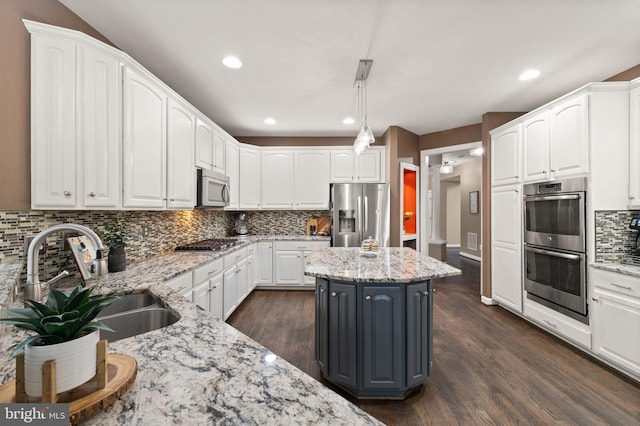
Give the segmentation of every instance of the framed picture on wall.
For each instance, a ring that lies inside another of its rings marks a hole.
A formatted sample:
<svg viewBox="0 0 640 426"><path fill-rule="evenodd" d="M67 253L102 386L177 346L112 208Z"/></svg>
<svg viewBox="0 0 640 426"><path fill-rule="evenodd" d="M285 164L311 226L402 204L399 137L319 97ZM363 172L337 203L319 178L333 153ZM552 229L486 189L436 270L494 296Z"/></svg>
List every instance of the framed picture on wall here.
<svg viewBox="0 0 640 426"><path fill-rule="evenodd" d="M477 214L479 213L478 204L479 191L473 191L469 193L469 203L470 213L473 214Z"/></svg>

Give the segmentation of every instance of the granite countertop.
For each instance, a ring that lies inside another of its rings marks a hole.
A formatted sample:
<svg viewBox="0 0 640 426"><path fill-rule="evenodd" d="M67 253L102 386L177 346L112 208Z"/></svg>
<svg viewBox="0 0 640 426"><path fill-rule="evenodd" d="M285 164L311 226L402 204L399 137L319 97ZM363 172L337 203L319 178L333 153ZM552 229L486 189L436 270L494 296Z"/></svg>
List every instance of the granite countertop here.
<svg viewBox="0 0 640 426"><path fill-rule="evenodd" d="M358 248L342 248L334 247L315 249L310 253L304 274L332 280L366 283L406 283L419 282L442 277L460 275L460 270L410 248L381 248L377 255L366 255Z"/></svg>
<svg viewBox="0 0 640 426"><path fill-rule="evenodd" d="M203 263L237 250L243 246L243 242L224 252L179 252L167 254L130 266L126 271L110 274L87 283L98 286L97 292L115 291L122 294L147 291L159 297L167 306L182 317L177 323L165 328L108 344L110 353L129 354L138 361L138 374L132 388L111 407L87 421L88 425L123 424L319 424L382 424L334 392L224 322L216 319L163 284L166 280L195 268ZM15 377L14 361L10 357L11 349L26 336L14 327L2 324L0 328L0 383L6 383ZM299 236L258 236L245 238L247 244L262 240L299 239Z"/></svg>
<svg viewBox="0 0 640 426"><path fill-rule="evenodd" d="M590 264L591 267L607 271L614 272L622 274L640 278L640 266L633 265L629 264L619 263L613 263L595 262Z"/></svg>

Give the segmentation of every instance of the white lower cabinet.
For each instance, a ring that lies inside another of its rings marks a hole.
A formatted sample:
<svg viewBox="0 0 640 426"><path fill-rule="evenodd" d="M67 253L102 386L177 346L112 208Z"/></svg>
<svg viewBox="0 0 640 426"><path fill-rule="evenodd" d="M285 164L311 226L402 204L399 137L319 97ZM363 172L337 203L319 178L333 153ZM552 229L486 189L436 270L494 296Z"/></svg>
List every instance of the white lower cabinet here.
<svg viewBox="0 0 640 426"><path fill-rule="evenodd" d="M247 266L247 272L248 292L249 294L255 289L256 285L256 256L257 244L253 244L248 247Z"/></svg>
<svg viewBox="0 0 640 426"><path fill-rule="evenodd" d="M329 247L329 241L275 241L273 251L274 268L273 281L274 285L286 287L291 286L313 286L315 283L315 279L304 275L305 266L307 257L313 248Z"/></svg>
<svg viewBox="0 0 640 426"><path fill-rule="evenodd" d="M551 309L525 298L524 301L524 314L528 319L532 320L545 329L587 349L591 349L591 338L592 334L589 325L584 324Z"/></svg>
<svg viewBox="0 0 640 426"><path fill-rule="evenodd" d="M223 311L224 315L223 320L225 320L234 312L237 307L237 273L235 265L225 270L223 277Z"/></svg>
<svg viewBox="0 0 640 426"><path fill-rule="evenodd" d="M215 318L222 319L223 317L223 273L221 272L212 277L209 281L209 312L212 313Z"/></svg>
<svg viewBox="0 0 640 426"><path fill-rule="evenodd" d="M231 315L248 294L248 263L247 259L248 255L248 248L242 248L224 257L223 294L223 311L225 320Z"/></svg>
<svg viewBox="0 0 640 426"><path fill-rule="evenodd" d="M256 275L255 277L256 285L269 285L273 284L273 243L270 241L262 241L257 243L257 248L256 252L257 256L256 262Z"/></svg>
<svg viewBox="0 0 640 426"><path fill-rule="evenodd" d="M204 310L209 312L209 282L207 281L202 283L193 289L193 302Z"/></svg>
<svg viewBox="0 0 640 426"><path fill-rule="evenodd" d="M594 269L591 275L594 286L591 303L591 317L593 321L593 351L598 355L636 377L640 379L640 280L630 276Z"/></svg>

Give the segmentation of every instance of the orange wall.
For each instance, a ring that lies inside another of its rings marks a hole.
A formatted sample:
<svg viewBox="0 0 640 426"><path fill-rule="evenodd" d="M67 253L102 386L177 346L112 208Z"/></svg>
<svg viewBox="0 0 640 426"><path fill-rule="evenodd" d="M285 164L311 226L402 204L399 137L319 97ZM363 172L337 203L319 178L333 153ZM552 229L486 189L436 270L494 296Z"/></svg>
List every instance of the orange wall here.
<svg viewBox="0 0 640 426"><path fill-rule="evenodd" d="M0 55L3 59L0 68L0 96L2 100L0 105L0 210L30 210L30 37L21 19L27 19L81 31L104 42L111 43L98 32L56 0L0 0Z"/></svg>

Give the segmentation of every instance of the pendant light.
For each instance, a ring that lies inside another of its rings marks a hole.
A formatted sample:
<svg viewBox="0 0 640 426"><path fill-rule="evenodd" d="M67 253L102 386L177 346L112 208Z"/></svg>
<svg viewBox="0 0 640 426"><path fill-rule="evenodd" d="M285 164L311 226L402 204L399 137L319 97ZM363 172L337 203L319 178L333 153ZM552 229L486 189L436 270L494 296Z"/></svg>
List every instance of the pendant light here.
<svg viewBox="0 0 640 426"><path fill-rule="evenodd" d="M359 131L353 145L354 153L358 155L365 151L375 140L373 133L367 122L367 109L366 111L367 95L366 82L373 60L362 59L359 63L354 84L357 88L358 104L358 117L361 123Z"/></svg>

